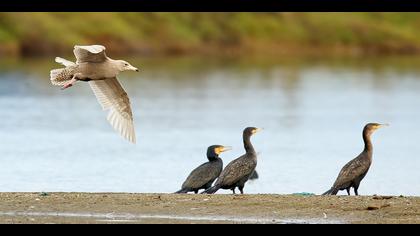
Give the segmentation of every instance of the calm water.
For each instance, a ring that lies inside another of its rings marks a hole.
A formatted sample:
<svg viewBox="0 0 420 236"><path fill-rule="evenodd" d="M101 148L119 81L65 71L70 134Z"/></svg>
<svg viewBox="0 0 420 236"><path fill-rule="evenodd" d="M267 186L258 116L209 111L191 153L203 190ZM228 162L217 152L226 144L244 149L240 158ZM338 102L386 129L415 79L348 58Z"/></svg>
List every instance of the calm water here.
<svg viewBox="0 0 420 236"><path fill-rule="evenodd" d="M286 193L305 192L322 193L331 186L342 166L362 151L361 131L366 122L390 122L391 127L378 131L374 136L374 163L359 191L363 194L389 194L420 195L420 78L419 63L395 60L372 59L368 61L356 60L338 62L331 60L273 61L262 63L230 60L184 59L173 58L165 60L151 59L131 63L143 69L141 73L126 73L119 78L132 99L138 139L138 145L129 144L113 131L88 85L81 83L65 92L51 86L48 79L49 69L57 66L44 60L0 62L0 191L165 192L175 192L191 170L206 160L205 152L208 145L219 144L234 146L234 150L223 155L226 164L243 153L241 134L246 126L264 127L265 131L255 136L252 141L260 154L258 168L260 179L245 186L247 193Z"/></svg>

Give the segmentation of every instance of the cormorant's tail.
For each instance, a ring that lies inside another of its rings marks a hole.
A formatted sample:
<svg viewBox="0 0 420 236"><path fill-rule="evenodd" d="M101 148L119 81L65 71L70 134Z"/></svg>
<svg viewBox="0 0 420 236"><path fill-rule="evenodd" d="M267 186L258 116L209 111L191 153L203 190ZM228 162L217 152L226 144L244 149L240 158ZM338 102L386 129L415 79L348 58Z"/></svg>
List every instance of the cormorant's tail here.
<svg viewBox="0 0 420 236"><path fill-rule="evenodd" d="M249 178L249 180L255 180L259 178L259 175L257 171L254 171Z"/></svg>
<svg viewBox="0 0 420 236"><path fill-rule="evenodd" d="M173 194L183 194L188 193L188 190L186 189L182 189L178 191Z"/></svg>
<svg viewBox="0 0 420 236"><path fill-rule="evenodd" d="M213 194L217 192L220 188L220 187L216 185L217 186L214 186L208 189L201 193L202 194Z"/></svg>
<svg viewBox="0 0 420 236"><path fill-rule="evenodd" d="M326 195L337 195L338 191L337 189L333 188L332 188L323 194L321 194L325 196Z"/></svg>

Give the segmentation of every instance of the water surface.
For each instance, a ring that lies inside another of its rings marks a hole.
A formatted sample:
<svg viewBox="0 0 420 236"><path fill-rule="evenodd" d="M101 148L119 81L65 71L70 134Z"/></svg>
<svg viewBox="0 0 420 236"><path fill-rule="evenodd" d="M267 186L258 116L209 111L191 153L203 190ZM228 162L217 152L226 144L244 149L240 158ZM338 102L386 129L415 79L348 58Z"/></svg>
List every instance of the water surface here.
<svg viewBox="0 0 420 236"><path fill-rule="evenodd" d="M420 108L420 73L417 59L338 59L322 60L318 59L253 61L229 59L186 58L130 60L142 69L141 73L125 73L119 78L131 98L135 117L138 145L129 144L113 131L88 85L81 83L63 92L49 84L49 69L58 66L44 59L0 61L0 191L141 192L175 192L191 170L206 160L205 153L208 145L217 144L233 146L234 150L223 155L226 164L243 153L242 130L248 126L262 127L266 130L253 137L254 146L260 154L258 168L260 179L247 185L245 191L249 193L285 193L305 192L322 193L331 186L342 166L361 152L363 148L361 134L364 124L371 122L389 122L391 127L378 131L374 136L374 164L359 190L360 194L373 194L420 195Z"/></svg>

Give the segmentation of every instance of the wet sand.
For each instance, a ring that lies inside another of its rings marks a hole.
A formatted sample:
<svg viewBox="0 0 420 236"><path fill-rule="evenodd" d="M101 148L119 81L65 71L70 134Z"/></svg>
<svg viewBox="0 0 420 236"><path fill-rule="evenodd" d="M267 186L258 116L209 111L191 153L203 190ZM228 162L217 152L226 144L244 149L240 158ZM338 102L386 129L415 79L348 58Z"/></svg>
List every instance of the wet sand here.
<svg viewBox="0 0 420 236"><path fill-rule="evenodd" d="M162 194L127 194L105 193L0 193L0 223L155 223L159 224L164 223L230 223L239 224L244 223L281 224L352 223L420 223L420 197L390 197L368 196L363 197L331 196L259 195L184 195Z"/></svg>

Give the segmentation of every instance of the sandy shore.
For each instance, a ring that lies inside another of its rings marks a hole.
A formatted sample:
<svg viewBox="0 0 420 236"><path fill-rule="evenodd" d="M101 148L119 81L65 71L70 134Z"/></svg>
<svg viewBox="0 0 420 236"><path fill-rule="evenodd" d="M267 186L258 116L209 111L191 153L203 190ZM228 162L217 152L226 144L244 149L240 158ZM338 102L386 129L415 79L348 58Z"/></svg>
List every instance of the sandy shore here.
<svg viewBox="0 0 420 236"><path fill-rule="evenodd" d="M98 194L86 193L0 193L0 223L263 223L275 223L279 224L298 223L420 223L420 197L380 197L374 196L358 197L336 196L331 197L313 196L271 195L183 195L161 194L128 194L102 193Z"/></svg>

